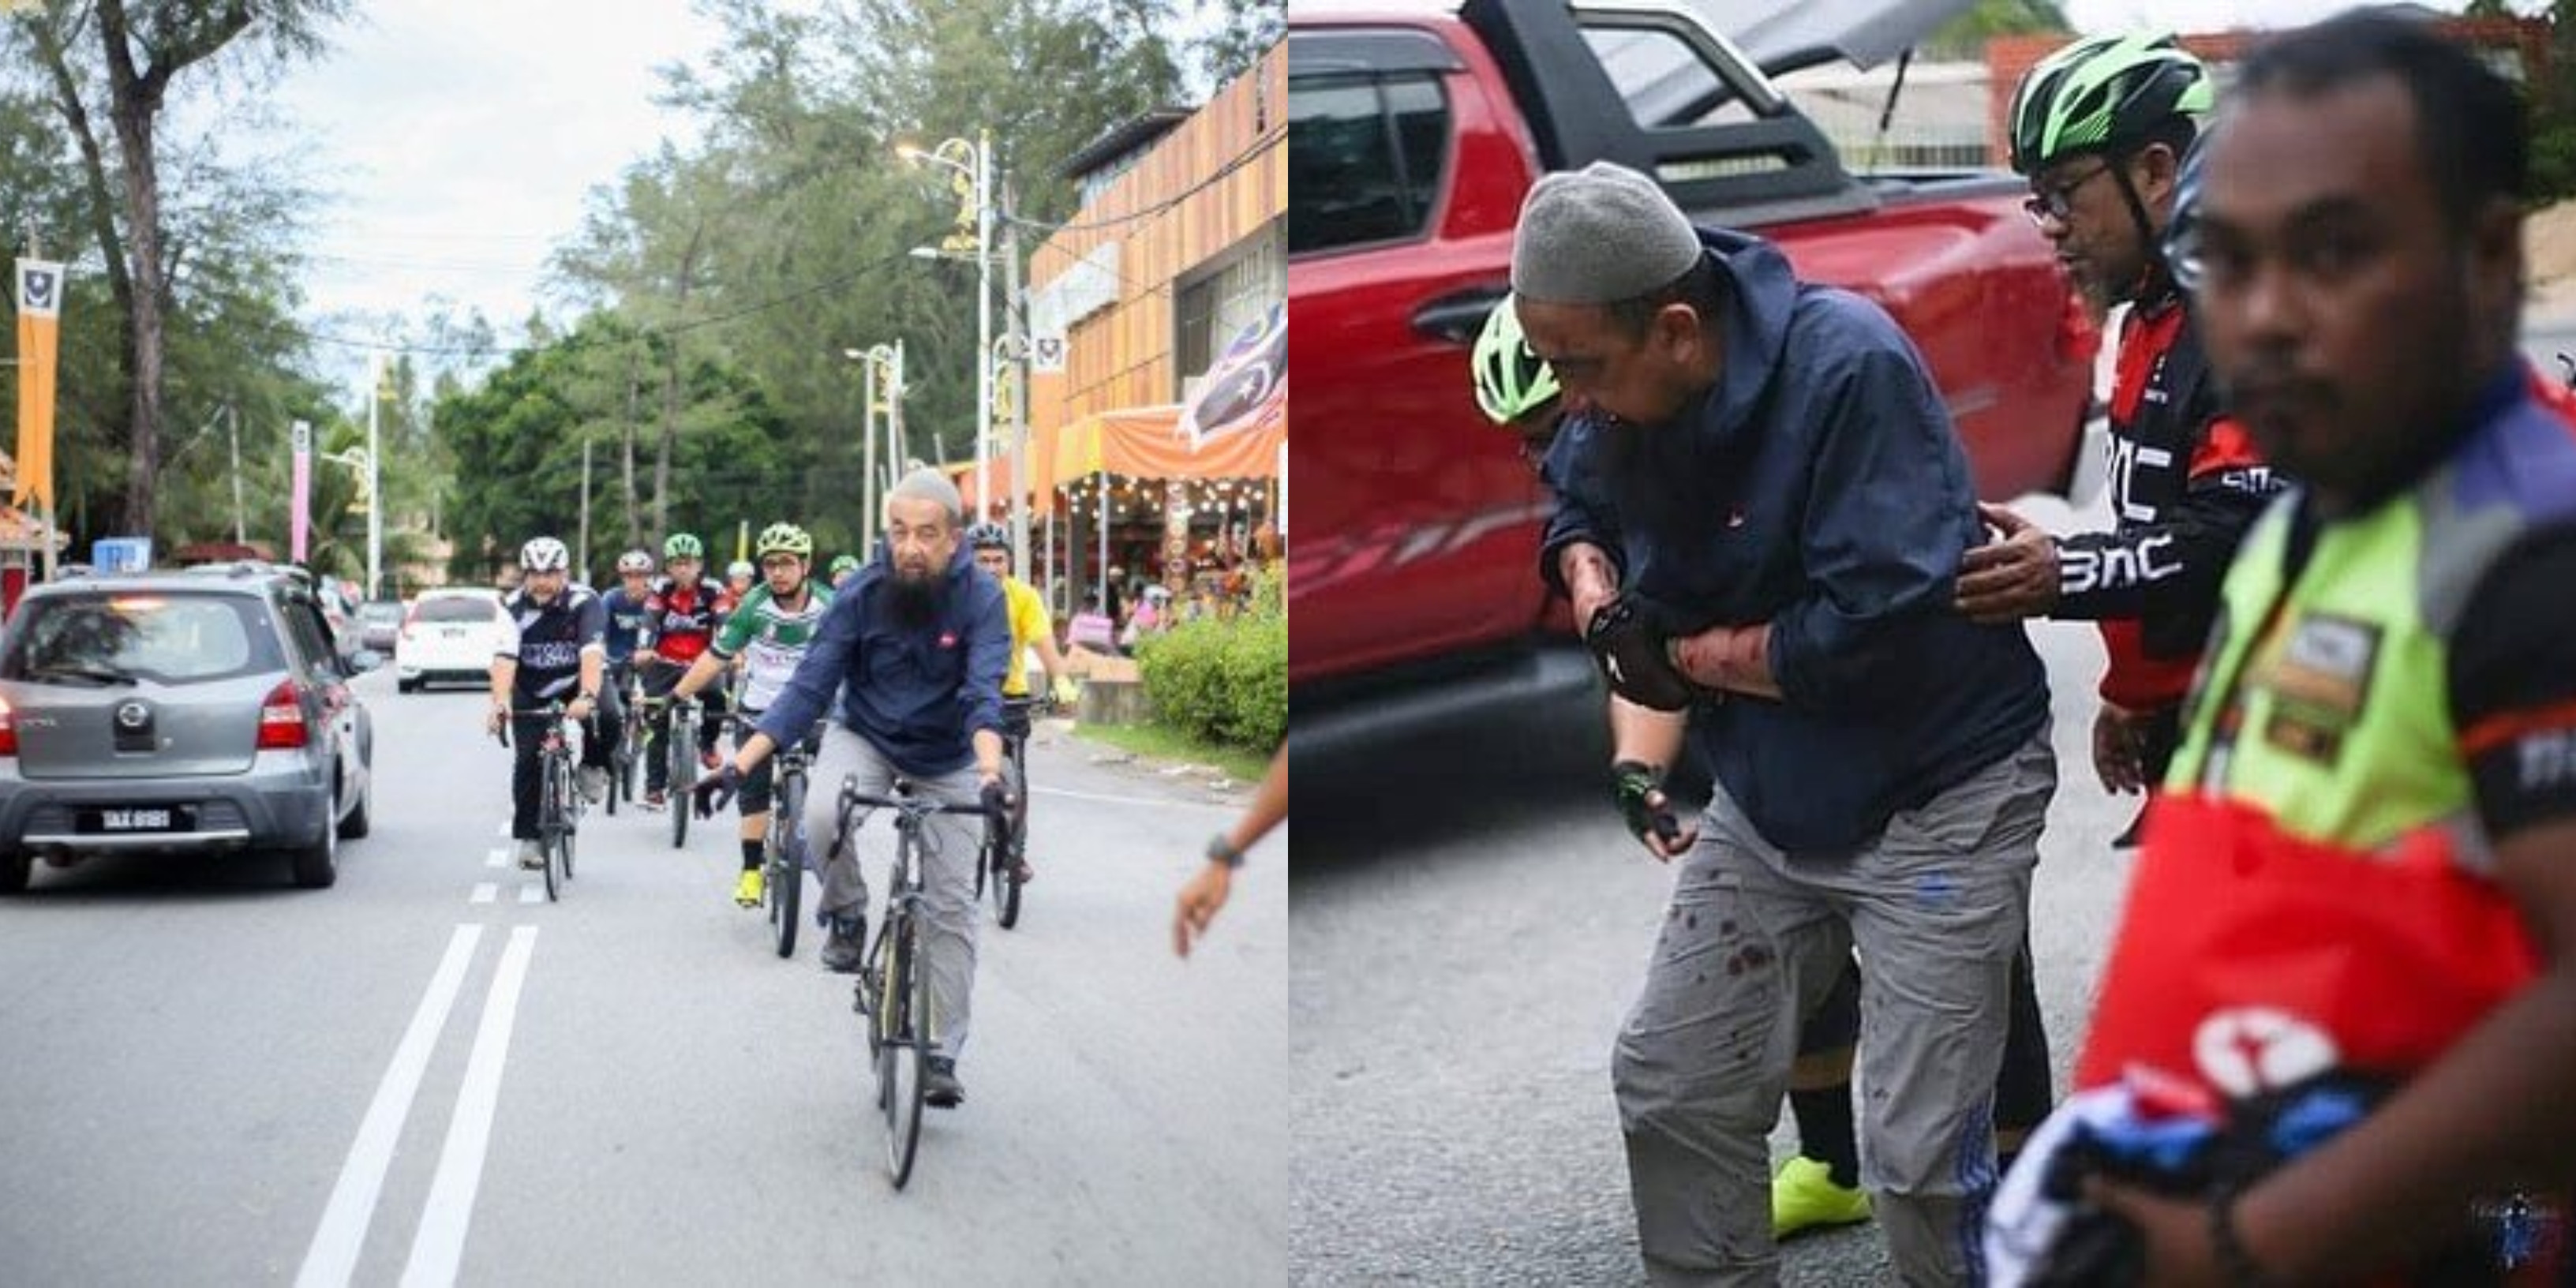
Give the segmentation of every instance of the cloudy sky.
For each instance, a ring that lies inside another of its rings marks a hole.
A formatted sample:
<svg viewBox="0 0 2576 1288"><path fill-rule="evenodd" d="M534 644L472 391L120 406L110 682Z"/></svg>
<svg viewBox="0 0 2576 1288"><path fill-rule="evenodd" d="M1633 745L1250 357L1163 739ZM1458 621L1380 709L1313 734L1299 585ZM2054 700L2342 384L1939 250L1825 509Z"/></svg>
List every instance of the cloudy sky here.
<svg viewBox="0 0 2576 1288"><path fill-rule="evenodd" d="M482 310L497 324L514 330L534 302L543 259L551 246L578 225L585 195L668 137L688 138L689 122L654 105L656 65L694 59L715 40L714 27L690 13L686 0L524 3L520 0L382 0L363 5L322 61L291 72L277 102L293 143L309 151L309 176L335 195L316 216L309 313L317 320L348 313L422 313L433 297Z"/></svg>
<svg viewBox="0 0 2576 1288"><path fill-rule="evenodd" d="M306 319L321 330L365 330L350 315L425 314L436 301L482 309L510 339L539 296L542 261L550 247L577 227L585 195L667 137L688 138L689 122L652 104L657 64L698 59L716 38L716 27L691 13L686 0L369 0L341 30L324 60L292 71L277 98L286 130L274 143L295 145L308 155L307 175L335 195L315 216L315 258ZM2158 23L2194 30L2297 22L2338 10L2337 0L2266 0L2259 8L2245 0L2064 0L2071 19L2086 31Z"/></svg>

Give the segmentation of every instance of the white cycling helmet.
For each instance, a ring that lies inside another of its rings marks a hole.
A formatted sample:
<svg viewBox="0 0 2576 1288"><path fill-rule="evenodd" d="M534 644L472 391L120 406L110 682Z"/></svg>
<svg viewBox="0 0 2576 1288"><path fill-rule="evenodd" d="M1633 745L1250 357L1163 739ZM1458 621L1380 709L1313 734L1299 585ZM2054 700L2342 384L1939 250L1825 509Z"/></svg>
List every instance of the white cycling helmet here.
<svg viewBox="0 0 2576 1288"><path fill-rule="evenodd" d="M620 574L633 573L651 573L655 564L649 553L641 549L633 549L621 555L617 563L617 569Z"/></svg>
<svg viewBox="0 0 2576 1288"><path fill-rule="evenodd" d="M729 564L727 570L727 578L748 578L756 575L758 570L749 561L737 560Z"/></svg>
<svg viewBox="0 0 2576 1288"><path fill-rule="evenodd" d="M554 572L568 570L570 553L561 541L551 537L536 537L523 546L520 557L521 568L530 572Z"/></svg>

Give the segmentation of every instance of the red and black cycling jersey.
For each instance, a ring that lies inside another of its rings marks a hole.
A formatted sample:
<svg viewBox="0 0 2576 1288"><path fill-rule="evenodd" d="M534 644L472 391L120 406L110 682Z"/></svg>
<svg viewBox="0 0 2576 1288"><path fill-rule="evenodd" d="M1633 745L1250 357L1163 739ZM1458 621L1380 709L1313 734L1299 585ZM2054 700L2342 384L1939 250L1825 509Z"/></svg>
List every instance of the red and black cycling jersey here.
<svg viewBox="0 0 2576 1288"><path fill-rule="evenodd" d="M2060 584L2057 618L2099 619L2110 659L2100 690L2106 700L2138 711L2170 706L2185 696L2211 625L2223 576L2248 527L2282 486L2240 424L2220 414L2214 379L2180 295L2169 288L2155 299L2134 306L2122 324L2108 424L2114 530L2067 536L2059 540Z"/></svg>
<svg viewBox="0 0 2576 1288"><path fill-rule="evenodd" d="M722 587L711 580L701 579L692 586L680 586L664 577L655 581L647 605L655 654L664 662L684 666L692 663L709 648L717 628Z"/></svg>

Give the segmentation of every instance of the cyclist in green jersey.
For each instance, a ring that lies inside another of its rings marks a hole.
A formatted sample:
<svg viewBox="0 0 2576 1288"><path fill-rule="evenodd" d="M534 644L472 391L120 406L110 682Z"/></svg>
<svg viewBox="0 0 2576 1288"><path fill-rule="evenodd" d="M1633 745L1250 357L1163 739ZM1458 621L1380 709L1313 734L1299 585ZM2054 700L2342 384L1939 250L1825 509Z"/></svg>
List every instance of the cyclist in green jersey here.
<svg viewBox="0 0 2576 1288"><path fill-rule="evenodd" d="M763 530L755 547L762 577L728 616L707 652L699 657L675 687L676 697L687 698L714 683L740 658L744 668L735 746L747 741L759 717L794 672L832 599L831 592L809 580L812 536L799 526L779 522ZM762 853L769 821L772 770L765 759L744 778L739 798L742 867L734 896L740 907L757 908L764 897Z"/></svg>

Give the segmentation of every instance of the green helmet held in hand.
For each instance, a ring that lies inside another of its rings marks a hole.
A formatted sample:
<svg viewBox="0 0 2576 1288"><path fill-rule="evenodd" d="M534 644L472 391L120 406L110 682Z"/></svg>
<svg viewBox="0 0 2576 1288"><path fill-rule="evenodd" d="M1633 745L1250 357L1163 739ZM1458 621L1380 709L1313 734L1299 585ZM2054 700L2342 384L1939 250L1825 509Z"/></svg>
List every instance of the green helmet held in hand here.
<svg viewBox="0 0 2576 1288"><path fill-rule="evenodd" d="M1547 406L1562 393L1552 369L1529 348L1519 322L1512 297L1506 296L1489 314L1471 353L1473 383L1480 409L1498 425L1507 425Z"/></svg>

